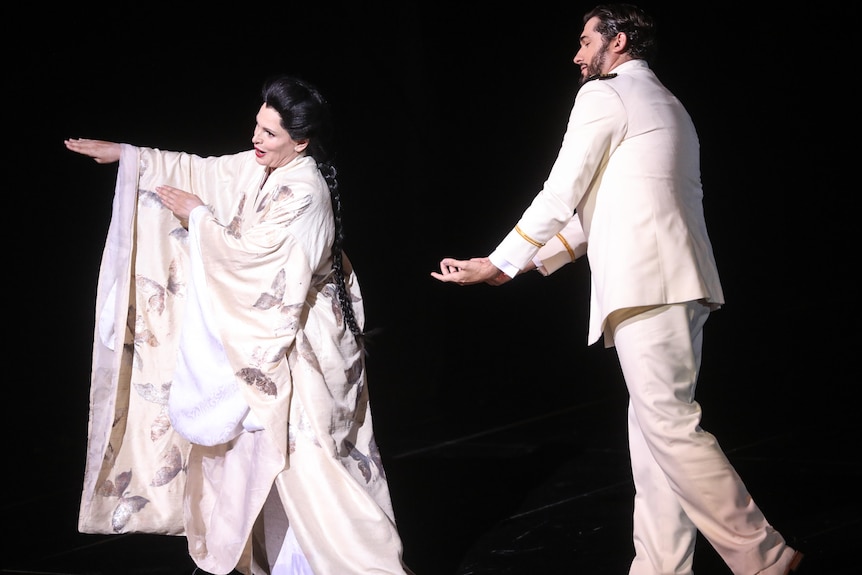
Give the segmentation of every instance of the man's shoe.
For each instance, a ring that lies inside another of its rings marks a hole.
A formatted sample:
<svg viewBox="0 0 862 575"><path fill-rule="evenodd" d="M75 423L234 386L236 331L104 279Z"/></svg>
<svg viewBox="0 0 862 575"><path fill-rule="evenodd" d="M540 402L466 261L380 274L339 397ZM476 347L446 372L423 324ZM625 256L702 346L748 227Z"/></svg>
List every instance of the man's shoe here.
<svg viewBox="0 0 862 575"><path fill-rule="evenodd" d="M804 556L802 552L796 551L789 565L785 575L797 574L799 568Z"/></svg>

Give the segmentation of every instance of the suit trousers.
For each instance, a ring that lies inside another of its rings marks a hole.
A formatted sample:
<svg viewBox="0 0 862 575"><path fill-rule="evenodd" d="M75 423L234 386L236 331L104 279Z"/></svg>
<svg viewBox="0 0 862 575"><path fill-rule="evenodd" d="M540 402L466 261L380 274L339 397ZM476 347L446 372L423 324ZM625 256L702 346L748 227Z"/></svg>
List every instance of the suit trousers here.
<svg viewBox="0 0 862 575"><path fill-rule="evenodd" d="M635 492L633 522L634 557L629 575L690 575L693 571L693 557L697 530L712 545L735 575L783 575L795 552L765 518L714 437L700 427L701 409L694 396L701 359L703 328L710 310L697 301L655 307L620 322L613 334L619 361L629 394L628 421L629 446Z"/></svg>

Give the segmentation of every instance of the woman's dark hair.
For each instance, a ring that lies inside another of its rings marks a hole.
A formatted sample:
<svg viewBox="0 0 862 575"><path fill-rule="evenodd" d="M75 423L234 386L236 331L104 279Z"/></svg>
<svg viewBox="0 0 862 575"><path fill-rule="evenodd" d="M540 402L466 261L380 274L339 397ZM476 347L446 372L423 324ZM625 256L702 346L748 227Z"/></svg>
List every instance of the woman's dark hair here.
<svg viewBox="0 0 862 575"><path fill-rule="evenodd" d="M645 60L649 62L654 59L657 49L656 24L653 18L640 8L634 5L623 3L619 4L606 4L597 6L585 14L583 20L585 24L593 17L597 17L599 21L595 29L602 37L604 42L608 42L619 33L625 33L628 41L627 50L632 58Z"/></svg>
<svg viewBox="0 0 862 575"><path fill-rule="evenodd" d="M346 285L343 263L343 238L342 209L336 170L332 163L331 140L333 135L331 113L328 103L316 88L302 79L288 75L277 75L266 80L261 91L262 100L265 105L279 113L282 126L294 141L308 140L306 154L314 158L329 188L335 223L335 235L332 247L333 268L339 302L347 326L357 338L362 338L363 334L355 315L350 294Z"/></svg>

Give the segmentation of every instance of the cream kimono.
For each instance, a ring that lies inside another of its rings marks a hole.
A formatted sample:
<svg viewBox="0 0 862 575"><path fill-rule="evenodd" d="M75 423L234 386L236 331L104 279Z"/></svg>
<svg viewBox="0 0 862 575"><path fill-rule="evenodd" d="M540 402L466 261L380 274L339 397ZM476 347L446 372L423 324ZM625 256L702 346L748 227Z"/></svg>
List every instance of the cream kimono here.
<svg viewBox="0 0 862 575"><path fill-rule="evenodd" d="M251 152L211 158L123 145L110 225L98 283L87 457L78 530L88 533L145 532L187 536L191 556L199 567L214 574L267 572L266 547L250 534L262 530L259 519L267 499L278 502L314 574L405 573L386 478L373 437L364 360L360 347L343 320L331 274L334 226L329 191L312 158L300 156L268 177ZM162 183L199 195L207 207L195 210L187 231L152 191ZM207 365L196 350L211 351L214 377L184 380L172 405L169 399L178 369L189 361ZM359 323L364 320L360 288L345 256L345 274ZM172 420L204 438L191 443L172 424Z"/></svg>

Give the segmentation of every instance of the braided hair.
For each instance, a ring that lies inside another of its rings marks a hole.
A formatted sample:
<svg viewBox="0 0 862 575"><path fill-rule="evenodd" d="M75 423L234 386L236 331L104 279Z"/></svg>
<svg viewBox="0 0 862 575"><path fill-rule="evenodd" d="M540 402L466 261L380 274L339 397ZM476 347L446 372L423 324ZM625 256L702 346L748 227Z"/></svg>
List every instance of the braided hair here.
<svg viewBox="0 0 862 575"><path fill-rule="evenodd" d="M335 227L335 237L331 247L333 266L333 274L336 285L337 295L345 322L353 334L360 340L364 334L358 324L346 282L343 264L343 241L344 237L342 217L342 209L336 170L332 163L330 140L332 136L332 124L331 113L327 102L316 88L302 79L288 75L276 75L266 80L261 91L262 101L280 114L282 126L294 141L309 141L305 152L316 160L317 165L329 188L333 210Z"/></svg>

